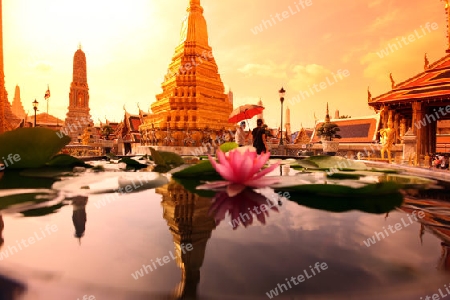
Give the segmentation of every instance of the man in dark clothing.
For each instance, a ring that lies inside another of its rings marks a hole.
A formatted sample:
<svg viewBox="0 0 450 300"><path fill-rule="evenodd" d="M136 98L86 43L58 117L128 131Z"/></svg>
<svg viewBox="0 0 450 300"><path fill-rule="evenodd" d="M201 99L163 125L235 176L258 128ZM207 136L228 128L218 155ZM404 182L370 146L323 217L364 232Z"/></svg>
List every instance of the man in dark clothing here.
<svg viewBox="0 0 450 300"><path fill-rule="evenodd" d="M252 133L253 139L253 147L255 147L258 155L259 154L264 153L268 151L268 147L266 141L266 134L265 130L262 126L263 124L263 120L258 118L257 123L257 127L253 129Z"/></svg>

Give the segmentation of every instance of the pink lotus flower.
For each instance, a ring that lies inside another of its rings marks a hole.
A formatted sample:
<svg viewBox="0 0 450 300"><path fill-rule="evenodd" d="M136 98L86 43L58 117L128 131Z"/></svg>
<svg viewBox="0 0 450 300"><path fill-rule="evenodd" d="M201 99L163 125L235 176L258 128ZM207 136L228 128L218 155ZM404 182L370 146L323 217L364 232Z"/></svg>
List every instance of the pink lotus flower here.
<svg viewBox="0 0 450 300"><path fill-rule="evenodd" d="M208 183L198 186L197 189L216 189L226 187L226 190L229 197L233 197L243 191L246 187L259 188L266 187L272 184L280 182L280 178L262 177L279 166L280 162L278 162L264 169L261 169L268 160L270 156L269 152L259 155L257 154L255 148L251 147L240 147L225 153L220 150L217 151L218 162L210 156L209 157L210 162L216 170L225 180Z"/></svg>
<svg viewBox="0 0 450 300"><path fill-rule="evenodd" d="M235 230L241 223L245 228L253 223L254 214L260 223L265 224L265 220L269 215L269 209L279 212L276 204L264 196L248 188L246 188L240 193L230 198L226 192L218 192L213 199L213 203L209 210L209 214L214 216L217 227L221 221L225 219L227 213L229 213L231 218L230 224Z"/></svg>

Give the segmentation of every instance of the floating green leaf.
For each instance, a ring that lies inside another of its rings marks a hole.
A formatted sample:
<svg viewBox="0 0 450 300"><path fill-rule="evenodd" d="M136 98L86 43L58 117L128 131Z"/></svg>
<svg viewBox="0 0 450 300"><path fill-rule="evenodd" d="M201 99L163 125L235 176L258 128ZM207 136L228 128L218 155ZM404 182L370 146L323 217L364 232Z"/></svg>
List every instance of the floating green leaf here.
<svg viewBox="0 0 450 300"><path fill-rule="evenodd" d="M209 180L214 179L218 179L218 180L222 179L221 177L214 168L209 160L204 160L206 161L202 161L195 165L184 168L182 170L172 173L172 177L177 178L188 178L207 179Z"/></svg>
<svg viewBox="0 0 450 300"><path fill-rule="evenodd" d="M42 167L33 169L27 169L20 172L20 175L24 177L21 178L25 179L28 177L33 177L33 180L36 180L38 178L47 178L56 180L57 179L61 177L66 176L73 175L73 168L71 167L53 167L46 166Z"/></svg>
<svg viewBox="0 0 450 300"><path fill-rule="evenodd" d="M51 176L37 176L29 177L21 175L25 172L31 172L34 170L38 170L40 169L23 170L25 171L11 169L6 172L3 172L3 176L0 175L1 179L0 180L0 190L11 189L36 189L40 188L45 189L49 189L56 180L54 174Z"/></svg>
<svg viewBox="0 0 450 300"><path fill-rule="evenodd" d="M184 161L182 157L176 153L164 151L158 151L154 148L150 147L151 154L154 162L157 165L154 170L157 171L161 170L166 172L176 167L178 167L184 164Z"/></svg>
<svg viewBox="0 0 450 300"><path fill-rule="evenodd" d="M368 168L364 163L352 160L337 156L312 156L302 160L298 160L297 163L305 168L312 169L328 170L334 172L341 170L367 170Z"/></svg>
<svg viewBox="0 0 450 300"><path fill-rule="evenodd" d="M159 151L160 156L162 157L165 162L165 164L173 167L177 167L183 165L184 163L184 161L182 157L176 153L163 151Z"/></svg>
<svg viewBox="0 0 450 300"><path fill-rule="evenodd" d="M302 184L291 186L276 187L275 190L281 191L294 192L305 194L310 194L335 197L359 197L362 195L384 195L399 191L399 186L395 183L391 182L371 183L363 184L356 180L346 180L345 182L341 181L342 184L320 183Z"/></svg>
<svg viewBox="0 0 450 300"><path fill-rule="evenodd" d="M7 165L7 169L28 168L36 168L44 165L67 144L70 142L70 138L65 135L60 136L53 130L45 128L36 127L34 128L21 128L0 134L0 160Z"/></svg>
<svg viewBox="0 0 450 300"><path fill-rule="evenodd" d="M329 196L313 195L307 195L297 192L289 194L289 200L308 207L323 210L334 212L344 212L354 210L358 210L369 213L378 214L386 213L395 209L401 206L403 202L403 196L399 191L381 195L370 195L372 194L360 195L357 197L348 197L340 195Z"/></svg>
<svg viewBox="0 0 450 300"><path fill-rule="evenodd" d="M54 156L51 160L46 163L47 166L56 167L72 167L79 166L83 167L92 168L92 166L77 158L67 154L61 154Z"/></svg>
<svg viewBox="0 0 450 300"><path fill-rule="evenodd" d="M199 195L201 197L213 197L216 193L215 191L209 190L199 190L195 188L200 185L202 182L201 180L190 178L174 178L174 181L178 182L180 184L187 190L192 193Z"/></svg>
<svg viewBox="0 0 450 300"><path fill-rule="evenodd" d="M118 162L122 162L126 164L127 168L140 169L149 167L145 164L142 164L135 160L128 157L124 157Z"/></svg>
<svg viewBox="0 0 450 300"><path fill-rule="evenodd" d="M53 191L49 190L41 189L12 189L4 193L0 193L0 209L3 210L8 208L12 206L17 207L29 207L37 203L45 202L49 200L48 198L56 197L56 195Z"/></svg>
<svg viewBox="0 0 450 300"><path fill-rule="evenodd" d="M233 142L227 142L220 145L219 149L223 152L227 152L237 148L240 146L237 143Z"/></svg>
<svg viewBox="0 0 450 300"><path fill-rule="evenodd" d="M64 206L64 205L62 202L57 204L49 206L26 210L21 212L22 215L26 217L35 217L42 216L57 212L57 210L58 210Z"/></svg>

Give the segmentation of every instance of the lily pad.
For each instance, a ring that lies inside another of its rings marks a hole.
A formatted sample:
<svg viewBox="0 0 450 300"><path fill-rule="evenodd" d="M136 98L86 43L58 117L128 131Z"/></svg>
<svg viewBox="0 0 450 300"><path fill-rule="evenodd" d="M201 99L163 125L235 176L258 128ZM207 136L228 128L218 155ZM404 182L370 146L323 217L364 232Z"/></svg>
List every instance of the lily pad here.
<svg viewBox="0 0 450 300"><path fill-rule="evenodd" d="M209 190L200 190L195 188L201 184L202 184L202 181L197 179L187 178L173 178L173 180L180 184L187 190L192 193L196 194L202 197L214 197L216 193L215 191Z"/></svg>
<svg viewBox="0 0 450 300"><path fill-rule="evenodd" d="M7 169L32 168L36 168L44 165L67 144L70 142L70 138L64 135L60 138L55 131L45 128L36 127L32 128L21 128L0 134L0 160L7 165ZM12 159L8 160L8 155Z"/></svg>
<svg viewBox="0 0 450 300"><path fill-rule="evenodd" d="M400 188L407 189L405 188L425 189L431 186L437 185L437 181L430 179L411 175L391 174L387 174L385 175L380 177L380 181L385 182L391 182L397 184Z"/></svg>
<svg viewBox="0 0 450 300"><path fill-rule="evenodd" d="M42 216L57 212L60 208L62 208L65 204L61 202L57 204L49 206L26 210L21 212L22 215L26 217L35 217Z"/></svg>
<svg viewBox="0 0 450 300"><path fill-rule="evenodd" d="M51 188L52 184L56 181L55 176L38 176L35 178L31 177L23 176L23 172L32 172L32 170L38 170L40 169L24 170L25 171L11 169L3 173L0 180L0 190L11 189L32 189L39 188L46 189Z"/></svg>
<svg viewBox="0 0 450 300"><path fill-rule="evenodd" d="M364 163L357 161L347 159L342 157L334 156L311 156L309 158L297 161L298 164L306 168L313 169L328 170L332 172L336 172L340 170L367 170L368 168Z"/></svg>
<svg viewBox="0 0 450 300"><path fill-rule="evenodd" d="M382 196L366 195L358 195L360 196L355 198L343 197L336 197L312 195L306 195L302 193L295 192L290 194L289 200L297 203L301 205L316 209L324 210L334 212L344 212L354 210L358 210L369 213L378 214L383 214L391 211L401 206L403 202L403 197L401 193L397 192L393 192Z"/></svg>
<svg viewBox="0 0 450 300"><path fill-rule="evenodd" d="M177 167L178 167L184 164L184 161L182 157L176 153L164 151L158 151L150 146L150 149L154 163L158 166L165 166L170 168L171 169ZM168 168L164 168L162 169L166 169Z"/></svg>
<svg viewBox="0 0 450 300"><path fill-rule="evenodd" d="M19 174L24 177L25 177L44 178L48 178L55 179L55 180L63 176L73 175L73 171L72 173L73 168L71 167L40 167L42 168L28 169L24 170Z"/></svg>
<svg viewBox="0 0 450 300"><path fill-rule="evenodd" d="M195 165L186 167L179 171L172 173L172 177L177 178L187 178L208 179L208 180L215 179L222 179L220 175L214 168L209 160L204 160L206 161L202 161Z"/></svg>
<svg viewBox="0 0 450 300"><path fill-rule="evenodd" d="M84 167L91 168L92 166L77 158L67 154L60 154L51 158L51 160L46 163L47 166L56 167L72 167L79 166Z"/></svg>
<svg viewBox="0 0 450 300"><path fill-rule="evenodd" d="M346 197L350 198L355 197L359 197L362 195L384 195L399 191L399 186L392 182L362 184L355 180L347 180L344 184L341 180L341 184L318 183L306 184L302 184L294 186L287 186L280 188L275 188L276 191L303 193L303 194L318 195L336 197ZM355 187L350 187L353 182Z"/></svg>
<svg viewBox="0 0 450 300"><path fill-rule="evenodd" d="M223 152L227 152L237 148L240 146L235 142L227 142L220 145L219 149Z"/></svg>
<svg viewBox="0 0 450 300"><path fill-rule="evenodd" d="M121 162L126 164L127 168L139 169L146 168L149 166L145 164L142 164L136 160L128 157L123 157L119 162L119 163Z"/></svg>
<svg viewBox="0 0 450 300"><path fill-rule="evenodd" d="M43 189L14 189L0 193L0 210L6 209L12 206L16 206L26 204L27 208L31 204L49 201L45 198L53 198L57 196L54 191Z"/></svg>

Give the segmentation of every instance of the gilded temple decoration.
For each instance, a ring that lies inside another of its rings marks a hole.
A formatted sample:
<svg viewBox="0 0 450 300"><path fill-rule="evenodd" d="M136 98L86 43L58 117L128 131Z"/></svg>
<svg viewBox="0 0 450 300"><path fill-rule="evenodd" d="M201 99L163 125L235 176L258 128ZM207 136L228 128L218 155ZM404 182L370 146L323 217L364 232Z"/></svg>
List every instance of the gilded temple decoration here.
<svg viewBox="0 0 450 300"><path fill-rule="evenodd" d="M140 128L140 132L152 131L156 128L165 131L169 128L174 136L184 136L187 129L201 132L207 127L215 131L225 128L229 130L233 129L233 124L228 123L228 117L232 110L232 104L229 100L229 94L225 94L225 89L219 73L217 65L208 42L207 26L199 0L190 0L187 10L188 15L183 22L180 37L180 43L176 48L162 86L162 92L156 96L156 100L151 106L152 113L147 115L144 119L144 123ZM182 137L178 143L182 143Z"/></svg>
<svg viewBox="0 0 450 300"><path fill-rule="evenodd" d="M78 141L78 137L81 137L88 126L93 127L93 121L91 120L89 104L89 89L87 79L86 57L80 46L76 52L75 51L73 62L73 79L70 87L69 98L69 104L68 111L65 122L65 126L69 128L68 134L71 138L73 143Z"/></svg>

